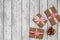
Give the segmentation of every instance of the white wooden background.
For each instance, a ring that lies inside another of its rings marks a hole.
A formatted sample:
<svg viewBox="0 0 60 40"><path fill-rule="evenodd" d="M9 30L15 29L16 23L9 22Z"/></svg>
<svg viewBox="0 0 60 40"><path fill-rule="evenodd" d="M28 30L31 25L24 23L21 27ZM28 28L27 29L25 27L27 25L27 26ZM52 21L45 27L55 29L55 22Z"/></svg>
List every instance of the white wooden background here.
<svg viewBox="0 0 60 40"><path fill-rule="evenodd" d="M40 39L29 38L29 27L32 27L39 28L32 20L33 16L37 14L38 13L39 13L43 16L46 17L47 20L46 14L45 16L44 12L45 10L53 6L55 7L59 14L60 16L60 0L0 0L0 40L38 40ZM46 33L47 28L51 26L52 25L48 22L50 21L48 21L43 28L45 30L44 35L44 36L43 40L60 40L60 23L56 25L52 26L56 29L56 32L54 36L48 36Z"/></svg>

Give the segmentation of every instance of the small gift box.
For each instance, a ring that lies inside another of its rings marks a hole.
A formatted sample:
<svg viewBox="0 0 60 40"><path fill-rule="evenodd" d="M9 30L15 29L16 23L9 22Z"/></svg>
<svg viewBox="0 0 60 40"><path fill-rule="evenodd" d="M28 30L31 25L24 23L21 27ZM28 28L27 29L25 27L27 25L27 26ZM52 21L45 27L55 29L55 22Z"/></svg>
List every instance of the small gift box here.
<svg viewBox="0 0 60 40"><path fill-rule="evenodd" d="M55 34L55 29L53 27L49 27L47 31L47 34L51 36Z"/></svg>
<svg viewBox="0 0 60 40"><path fill-rule="evenodd" d="M43 29L34 28L30 28L29 33L29 37L31 38L42 39L43 39L44 31Z"/></svg>
<svg viewBox="0 0 60 40"><path fill-rule="evenodd" d="M51 24L51 25L55 25L56 23L60 22L60 17L57 12L55 8L56 7L51 7L51 8L46 10L45 13Z"/></svg>
<svg viewBox="0 0 60 40"><path fill-rule="evenodd" d="M48 21L46 19L39 14L37 14L33 19L33 20L39 27L43 27L43 25Z"/></svg>

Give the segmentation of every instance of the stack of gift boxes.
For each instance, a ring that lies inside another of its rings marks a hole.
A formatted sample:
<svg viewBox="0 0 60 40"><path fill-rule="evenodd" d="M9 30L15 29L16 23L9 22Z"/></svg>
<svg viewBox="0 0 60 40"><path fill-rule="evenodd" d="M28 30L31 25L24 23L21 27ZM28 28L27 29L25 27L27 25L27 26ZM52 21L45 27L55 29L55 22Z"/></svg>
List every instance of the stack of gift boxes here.
<svg viewBox="0 0 60 40"><path fill-rule="evenodd" d="M44 17L42 15L38 13L32 20L34 21L34 23L36 23L38 25L39 28L32 28L30 27L30 29L29 29L29 36L30 38L38 38L38 39L43 39L44 36L44 29L39 29L42 28L47 22L49 20L51 24L51 27L48 28L47 33L48 35L54 35L55 34L55 29L52 26L58 23L58 22L60 22L60 16L58 14L56 10L55 7L52 7L46 10L45 13L47 17L47 19ZM47 19L48 19L48 20Z"/></svg>

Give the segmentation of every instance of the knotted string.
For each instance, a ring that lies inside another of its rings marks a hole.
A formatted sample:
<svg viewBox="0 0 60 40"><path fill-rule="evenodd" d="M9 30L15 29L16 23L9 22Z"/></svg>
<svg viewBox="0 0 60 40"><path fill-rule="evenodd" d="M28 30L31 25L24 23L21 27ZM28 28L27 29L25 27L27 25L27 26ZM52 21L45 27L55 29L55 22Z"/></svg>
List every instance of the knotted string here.
<svg viewBox="0 0 60 40"><path fill-rule="evenodd" d="M35 15L34 20L38 25L41 21L42 24L45 24L45 18L41 17L40 19L37 15L36 17Z"/></svg>

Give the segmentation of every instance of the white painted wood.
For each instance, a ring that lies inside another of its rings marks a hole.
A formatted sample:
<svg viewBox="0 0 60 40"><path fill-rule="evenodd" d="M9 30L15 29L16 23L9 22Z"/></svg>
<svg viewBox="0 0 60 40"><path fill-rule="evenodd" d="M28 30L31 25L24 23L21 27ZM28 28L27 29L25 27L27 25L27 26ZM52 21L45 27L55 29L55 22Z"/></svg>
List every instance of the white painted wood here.
<svg viewBox="0 0 60 40"><path fill-rule="evenodd" d="M4 32L3 23L3 0L0 0L0 40L3 40L4 38L4 34L3 36Z"/></svg>
<svg viewBox="0 0 60 40"><path fill-rule="evenodd" d="M34 12L35 15L34 16L38 14L40 9L39 8L39 0L35 0L35 1L34 5L35 3ZM40 28L35 22L34 25L35 28ZM38 40L42 40L40 39L35 39Z"/></svg>
<svg viewBox="0 0 60 40"><path fill-rule="evenodd" d="M58 40L60 40L60 23L58 23ZM58 0L58 13L60 16L60 0Z"/></svg>
<svg viewBox="0 0 60 40"><path fill-rule="evenodd" d="M48 20L44 12L47 8L47 0L40 0L40 14ZM43 40L47 40L47 23L43 26L44 32L44 36Z"/></svg>
<svg viewBox="0 0 60 40"><path fill-rule="evenodd" d="M11 0L4 0L4 40L11 40Z"/></svg>
<svg viewBox="0 0 60 40"><path fill-rule="evenodd" d="M21 28L22 30L21 25L21 0L12 0L12 11L11 9L12 13L12 17L11 22L12 20L12 26L11 24L12 28L12 40L22 40L21 35Z"/></svg>
<svg viewBox="0 0 60 40"><path fill-rule="evenodd" d="M40 28L37 26L37 24L34 23L32 20L34 16L35 15L39 13L39 0L23 0L21 1L21 0L5 0L3 1L3 0L0 0L0 40L3 40L4 39L4 40L39 40L39 39L35 39L35 38L29 38L29 29L30 27L33 27L33 28ZM49 8L53 6L57 9L57 0L40 0L40 14L43 16L47 19L47 18L44 12L47 9L47 6ZM57 40L57 36L58 36L58 40L60 40L60 27L59 28L60 24L52 26L56 29L56 32L54 36L50 37L50 36L47 36L46 31L47 31L47 27L50 27L51 25L49 21L44 26L43 29L45 30L45 32L44 32L44 37L43 40ZM60 16L60 0L58 0L58 12ZM30 5L30 9L29 9L29 5ZM4 6L4 10L3 10L3 6ZM3 5L3 2L4 2L4 5ZM29 2L31 3L29 4ZM12 3L12 5L11 4ZM21 3L23 3L21 4ZM11 8L11 7L13 7ZM29 11L30 10L30 12ZM3 12L3 11L5 11ZM58 27L58 29L57 28ZM57 31L57 30L59 30ZM48 2L48 3L47 3ZM48 4L48 5L47 4ZM4 19L4 20L3 19ZM57 33L58 32L58 33Z"/></svg>
<svg viewBox="0 0 60 40"><path fill-rule="evenodd" d="M22 0L22 40L29 40L29 24L30 26L29 19L29 15L30 17L29 12L29 0Z"/></svg>
<svg viewBox="0 0 60 40"><path fill-rule="evenodd" d="M38 13L39 13L39 8L38 10L39 4L39 0L30 0L30 27L34 28L38 28L37 24L32 21L33 17ZM40 39L30 38L30 40L38 40Z"/></svg>
<svg viewBox="0 0 60 40"><path fill-rule="evenodd" d="M35 5L35 0L30 0L30 27L34 27L35 24L34 23L32 20L34 15L35 15L34 9ZM35 40L37 39L31 38L29 39L31 40Z"/></svg>
<svg viewBox="0 0 60 40"><path fill-rule="evenodd" d="M57 0L48 0L48 8L49 8L53 6L57 9ZM57 33L58 35L57 31L57 27L59 26L55 25L52 27L55 28L56 32L55 35L50 37L51 36L48 36L48 40L57 40ZM48 27L52 25L48 24Z"/></svg>

